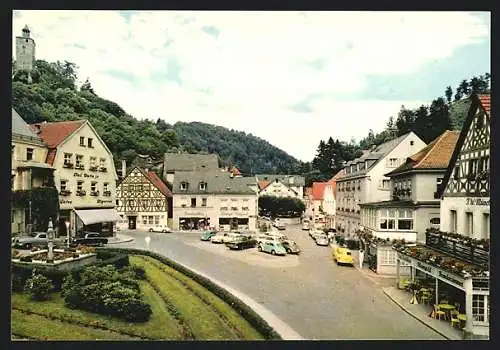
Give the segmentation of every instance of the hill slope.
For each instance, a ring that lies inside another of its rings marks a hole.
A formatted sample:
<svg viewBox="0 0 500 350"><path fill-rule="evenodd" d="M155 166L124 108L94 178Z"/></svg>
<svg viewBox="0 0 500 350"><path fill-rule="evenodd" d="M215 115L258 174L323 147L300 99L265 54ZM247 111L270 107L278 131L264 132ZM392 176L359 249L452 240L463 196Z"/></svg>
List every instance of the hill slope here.
<svg viewBox="0 0 500 350"><path fill-rule="evenodd" d="M148 154L160 160L165 152L207 152L219 154L221 165L235 165L245 173L282 173L299 170L300 162L283 151L261 139L245 133L227 129L223 127L200 123L189 123L179 122L172 126L161 120L138 120L128 114L116 103L99 97L93 90L91 84L87 81L78 89L75 83L77 79L76 65L68 61L51 63L37 59L32 75L33 83L27 84L27 72L13 70L12 94L12 105L28 123L82 119L88 119L93 125L113 154L117 167L123 158L129 163L139 154Z"/></svg>

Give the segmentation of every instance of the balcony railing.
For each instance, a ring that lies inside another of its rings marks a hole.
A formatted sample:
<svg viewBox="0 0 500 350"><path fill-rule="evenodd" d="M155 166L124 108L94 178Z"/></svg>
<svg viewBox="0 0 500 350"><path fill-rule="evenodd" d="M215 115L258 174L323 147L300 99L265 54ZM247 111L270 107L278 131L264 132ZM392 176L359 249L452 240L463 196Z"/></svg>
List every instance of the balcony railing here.
<svg viewBox="0 0 500 350"><path fill-rule="evenodd" d="M99 196L99 191L91 191L90 194L92 196Z"/></svg>
<svg viewBox="0 0 500 350"><path fill-rule="evenodd" d="M103 194L103 196L111 196L111 191L104 191Z"/></svg>
<svg viewBox="0 0 500 350"><path fill-rule="evenodd" d="M60 196L67 196L71 195L71 191L69 190L61 190L59 193Z"/></svg>
<svg viewBox="0 0 500 350"><path fill-rule="evenodd" d="M75 169L84 170L84 165L82 164L76 164L75 167Z"/></svg>
<svg viewBox="0 0 500 350"><path fill-rule="evenodd" d="M69 162L65 162L63 166L65 168L72 169L74 166L74 164Z"/></svg>
<svg viewBox="0 0 500 350"><path fill-rule="evenodd" d="M84 196L86 195L86 191L84 190L77 190L76 193L77 196Z"/></svg>
<svg viewBox="0 0 500 350"><path fill-rule="evenodd" d="M426 233L426 245L431 248L470 263L479 265L488 264L489 262L489 240L477 240L457 234L453 234L431 229L428 229Z"/></svg>

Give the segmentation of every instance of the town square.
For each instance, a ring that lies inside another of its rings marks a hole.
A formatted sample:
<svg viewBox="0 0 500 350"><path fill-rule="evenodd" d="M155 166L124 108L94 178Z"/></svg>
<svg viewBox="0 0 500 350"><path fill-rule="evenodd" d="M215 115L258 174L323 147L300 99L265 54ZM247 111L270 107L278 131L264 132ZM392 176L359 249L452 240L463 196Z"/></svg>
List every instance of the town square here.
<svg viewBox="0 0 500 350"><path fill-rule="evenodd" d="M389 340L490 340L490 138L491 133L490 12L366 12L56 11L14 10L12 14L11 257L11 341L70 341L123 340L128 341ZM442 22L449 33L461 33L444 42L439 37Z"/></svg>

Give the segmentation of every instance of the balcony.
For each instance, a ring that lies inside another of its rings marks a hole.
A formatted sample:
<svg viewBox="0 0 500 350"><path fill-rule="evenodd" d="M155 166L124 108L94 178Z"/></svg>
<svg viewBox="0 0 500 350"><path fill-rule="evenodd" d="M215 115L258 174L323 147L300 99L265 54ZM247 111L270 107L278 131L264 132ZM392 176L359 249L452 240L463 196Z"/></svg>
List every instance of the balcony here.
<svg viewBox="0 0 500 350"><path fill-rule="evenodd" d="M74 164L70 162L65 162L63 166L63 167L68 169L72 169L74 168Z"/></svg>
<svg viewBox="0 0 500 350"><path fill-rule="evenodd" d="M86 191L84 190L77 190L76 193L77 196L84 196L86 195Z"/></svg>
<svg viewBox="0 0 500 350"><path fill-rule="evenodd" d="M84 170L84 165L82 164L76 164L75 167L75 169L82 170Z"/></svg>
<svg viewBox="0 0 500 350"><path fill-rule="evenodd" d="M99 169L99 171L103 172L107 172L107 168L102 166L100 166Z"/></svg>
<svg viewBox="0 0 500 350"><path fill-rule="evenodd" d="M99 167L95 165L91 165L89 168L90 171L98 171L99 169Z"/></svg>
<svg viewBox="0 0 500 350"><path fill-rule="evenodd" d="M99 191L98 190L96 191L92 191L90 192L90 196L99 196Z"/></svg>
<svg viewBox="0 0 500 350"><path fill-rule="evenodd" d="M111 191L104 191L103 193L103 197L104 196L108 197L111 196Z"/></svg>

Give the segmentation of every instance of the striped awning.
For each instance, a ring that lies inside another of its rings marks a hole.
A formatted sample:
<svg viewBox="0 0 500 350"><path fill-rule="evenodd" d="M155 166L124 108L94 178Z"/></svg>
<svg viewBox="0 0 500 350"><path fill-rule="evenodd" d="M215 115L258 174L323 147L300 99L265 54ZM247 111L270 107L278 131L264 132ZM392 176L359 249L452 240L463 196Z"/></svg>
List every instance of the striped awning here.
<svg viewBox="0 0 500 350"><path fill-rule="evenodd" d="M84 225L87 225L104 222L115 222L121 220L120 216L115 209L91 209L85 210L75 210L76 215L81 219Z"/></svg>

